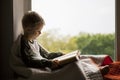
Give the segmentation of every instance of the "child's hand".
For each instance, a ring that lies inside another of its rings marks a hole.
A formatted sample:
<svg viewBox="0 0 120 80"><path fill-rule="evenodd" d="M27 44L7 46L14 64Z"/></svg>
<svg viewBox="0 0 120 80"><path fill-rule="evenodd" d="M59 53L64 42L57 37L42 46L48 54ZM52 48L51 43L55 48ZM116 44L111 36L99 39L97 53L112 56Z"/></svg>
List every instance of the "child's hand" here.
<svg viewBox="0 0 120 80"><path fill-rule="evenodd" d="M59 61L58 60L54 60L53 62L52 60L52 64L51 69L55 69L59 67Z"/></svg>

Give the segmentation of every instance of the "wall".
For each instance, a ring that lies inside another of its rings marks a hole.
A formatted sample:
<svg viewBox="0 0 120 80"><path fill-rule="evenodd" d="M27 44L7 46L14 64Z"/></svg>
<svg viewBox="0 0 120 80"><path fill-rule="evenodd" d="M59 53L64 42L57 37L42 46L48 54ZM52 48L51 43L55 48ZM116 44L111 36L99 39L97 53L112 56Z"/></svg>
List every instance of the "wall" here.
<svg viewBox="0 0 120 80"><path fill-rule="evenodd" d="M22 32L22 28L21 21L23 15L26 11L31 10L31 0L13 0L13 16L14 14L13 18L13 22L14 28L13 26L14 36L14 41L16 39L18 35Z"/></svg>
<svg viewBox="0 0 120 80"><path fill-rule="evenodd" d="M14 80L12 79L13 77L13 73L9 66L9 61L10 49L14 40L16 39L19 34L20 34L21 30L19 29L22 29L17 27L21 27L21 21L20 23L21 18L26 11L30 10L31 7L30 6L31 0L0 0L0 11L1 9L0 14L1 14L0 17L1 18L0 21L0 80Z"/></svg>
<svg viewBox="0 0 120 80"><path fill-rule="evenodd" d="M12 0L1 0L0 3L0 15L1 13L0 17L0 21L1 19L0 24L0 80L8 80L12 77L12 73L10 69L8 61L9 61L10 48L12 44L13 38L13 6L12 8L13 4Z"/></svg>

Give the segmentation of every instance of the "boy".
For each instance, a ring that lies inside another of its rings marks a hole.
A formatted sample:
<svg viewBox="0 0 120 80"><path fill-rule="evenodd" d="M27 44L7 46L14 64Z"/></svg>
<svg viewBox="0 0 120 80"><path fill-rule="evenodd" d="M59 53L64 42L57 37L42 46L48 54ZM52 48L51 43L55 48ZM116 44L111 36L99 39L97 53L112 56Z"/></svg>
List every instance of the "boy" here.
<svg viewBox="0 0 120 80"><path fill-rule="evenodd" d="M21 38L21 54L22 60L26 66L30 67L39 68L43 68L47 67L52 68L58 67L58 63L59 62L55 61L50 60L54 58L62 55L63 54L59 52L57 53L53 53L51 54L46 51L41 45L39 45L35 39L41 34L41 31L43 27L45 24L44 20L43 19L40 15L33 11L31 11L27 12L23 17L22 20L22 24L24 33Z"/></svg>
<svg viewBox="0 0 120 80"><path fill-rule="evenodd" d="M17 42L14 47L13 45L12 52L12 54L10 60L11 64L11 68L19 75L23 76L24 77L29 77L29 71L28 71L22 67L20 66L26 64L25 65L28 67L35 68L41 68L46 69L44 68L48 67L52 69L60 68L59 67L59 62L57 61L52 61L53 58L60 56L64 55L63 54L59 52L60 53L53 53L51 54L46 51L41 45L39 45L35 39L41 34L41 31L43 27L45 24L45 23L42 17L35 12L34 11L30 11L28 12L23 16L22 20L22 24L24 32L24 34L20 37L20 41L19 38ZM80 64L78 64L80 60L74 64L68 65L67 69L69 69L67 70L69 71L65 70L65 73L72 70L75 68L74 73L77 74L78 74L78 79L80 76L79 77L78 71L81 71L81 67L84 67ZM100 70L103 75L107 74L109 68L105 66L104 67L100 67ZM21 58L24 63L24 64L21 62ZM80 75L83 75L83 73L80 73ZM76 76L77 76L77 75L73 75L73 77ZM20 61L18 58L18 57L20 57ZM92 72L93 72L93 70L89 70ZM17 59L15 56L17 55ZM64 68L63 71L60 72L64 72ZM20 50L18 53L19 48ZM15 47L17 46L18 48ZM68 77L70 76L65 76ZM97 73L96 71L95 73ZM98 75L100 75L99 73ZM20 65L19 64L20 62ZM76 66L73 66L74 65ZM59 72L58 73L59 75Z"/></svg>

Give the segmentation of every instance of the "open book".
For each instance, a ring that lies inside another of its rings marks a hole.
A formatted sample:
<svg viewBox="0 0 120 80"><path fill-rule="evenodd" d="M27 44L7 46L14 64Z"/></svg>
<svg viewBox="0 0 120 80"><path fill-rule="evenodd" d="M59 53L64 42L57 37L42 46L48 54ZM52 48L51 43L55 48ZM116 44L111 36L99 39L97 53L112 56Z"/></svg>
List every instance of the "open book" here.
<svg viewBox="0 0 120 80"><path fill-rule="evenodd" d="M80 51L78 50L71 52L59 57L53 59L53 60L57 60L58 61L60 66L73 62L78 60L80 56Z"/></svg>

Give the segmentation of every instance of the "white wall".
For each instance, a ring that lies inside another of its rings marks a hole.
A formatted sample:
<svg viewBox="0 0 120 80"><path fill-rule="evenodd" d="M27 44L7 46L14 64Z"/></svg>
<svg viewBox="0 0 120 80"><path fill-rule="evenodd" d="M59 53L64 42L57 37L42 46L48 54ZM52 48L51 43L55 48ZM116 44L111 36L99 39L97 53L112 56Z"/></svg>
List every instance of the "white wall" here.
<svg viewBox="0 0 120 80"><path fill-rule="evenodd" d="M31 10L31 0L13 0L13 21L14 29L13 27L14 35L13 33L14 37L14 41L16 39L18 35L22 32L22 28L21 21L23 15L26 11Z"/></svg>

